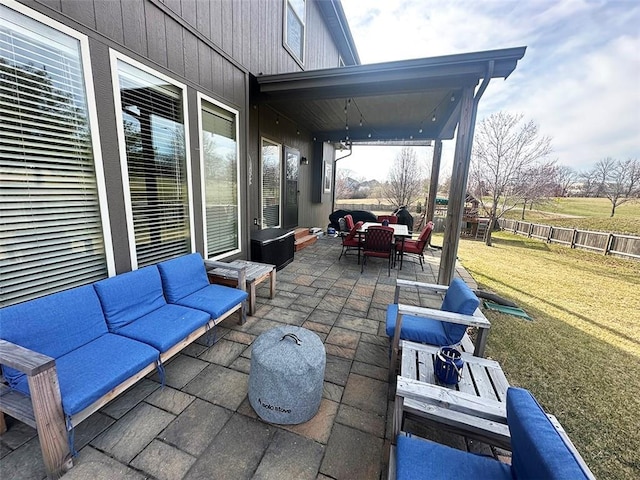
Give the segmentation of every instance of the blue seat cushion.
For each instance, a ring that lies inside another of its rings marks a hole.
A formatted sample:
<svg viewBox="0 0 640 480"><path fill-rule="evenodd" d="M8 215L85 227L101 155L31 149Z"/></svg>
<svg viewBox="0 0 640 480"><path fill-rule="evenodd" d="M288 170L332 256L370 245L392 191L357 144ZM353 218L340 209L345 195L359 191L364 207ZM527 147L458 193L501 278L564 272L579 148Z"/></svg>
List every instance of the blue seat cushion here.
<svg viewBox="0 0 640 480"><path fill-rule="evenodd" d="M171 303L175 303L209 285L208 279L204 265L203 259L199 253L195 253L162 262L157 265L161 275L164 292L167 302Z"/></svg>
<svg viewBox="0 0 640 480"><path fill-rule="evenodd" d="M243 301L248 297L247 293L239 289L215 284L208 285L174 303L206 312L214 319L221 316Z"/></svg>
<svg viewBox="0 0 640 480"><path fill-rule="evenodd" d="M512 467L516 478L575 479L589 478L581 466L573 452L567 446L559 433L531 393L527 390L520 388L510 387L507 392L507 421L511 435L512 453Z"/></svg>
<svg viewBox="0 0 640 480"><path fill-rule="evenodd" d="M207 323L210 318L206 312L177 305L168 304L156 310L117 330L116 333L151 345L163 353L193 332Z"/></svg>
<svg viewBox="0 0 640 480"><path fill-rule="evenodd" d="M441 346L451 345L458 342L451 341L446 332L441 321L407 315L403 315L400 337L402 339L422 343ZM386 323L386 333L391 339L394 334L397 316L398 316L398 304L391 304L387 306Z"/></svg>
<svg viewBox="0 0 640 480"><path fill-rule="evenodd" d="M94 283L94 287L100 300L110 332L114 332L135 320L161 307L166 305L160 275L156 266L149 266L137 270L125 273Z"/></svg>
<svg viewBox="0 0 640 480"><path fill-rule="evenodd" d="M479 304L479 300L473 291L468 287L464 281L458 278L454 278L446 292L441 308L441 310L468 315L473 315ZM466 331L466 326L461 324L445 323L443 326L448 338L452 340L452 343L457 343L461 341Z"/></svg>
<svg viewBox="0 0 640 480"><path fill-rule="evenodd" d="M494 459L459 450L416 437L409 437L400 434L397 438L396 461L396 475L398 480L411 480L426 479L433 480L470 479L490 479L494 480L513 479L510 466Z"/></svg>
<svg viewBox="0 0 640 480"><path fill-rule="evenodd" d="M1 337L8 341L56 359L98 338L108 332L106 322L97 296L92 286L88 285L75 288L0 309L0 327ZM17 383L23 378L25 374L3 365L3 371L10 386L15 388Z"/></svg>
<svg viewBox="0 0 640 480"><path fill-rule="evenodd" d="M56 359L56 366L61 394L63 410L66 415L74 415L90 405L111 390L159 358L159 352L153 347L119 335L106 333L100 337ZM15 388L29 395L27 380L25 376Z"/></svg>

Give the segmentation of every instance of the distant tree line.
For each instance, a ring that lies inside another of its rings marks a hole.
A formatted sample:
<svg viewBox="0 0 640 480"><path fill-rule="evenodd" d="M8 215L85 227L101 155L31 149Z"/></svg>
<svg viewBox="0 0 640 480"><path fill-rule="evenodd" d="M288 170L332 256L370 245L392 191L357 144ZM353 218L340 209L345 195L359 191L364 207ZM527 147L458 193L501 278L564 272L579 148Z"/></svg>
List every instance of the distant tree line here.
<svg viewBox="0 0 640 480"><path fill-rule="evenodd" d="M523 115L499 112L491 115L480 122L475 133L468 189L480 201L481 207L493 223L507 212L517 208L521 209L523 219L527 208L531 209L553 197L576 196L591 196L608 198L612 205L610 216L614 217L616 206L640 198L640 164L637 159L617 160L609 157L599 161L592 169L580 173L566 166L558 165L556 160L550 158L552 151L550 138L541 135L537 125L531 121L523 121ZM490 232L486 239L487 246L492 244Z"/></svg>

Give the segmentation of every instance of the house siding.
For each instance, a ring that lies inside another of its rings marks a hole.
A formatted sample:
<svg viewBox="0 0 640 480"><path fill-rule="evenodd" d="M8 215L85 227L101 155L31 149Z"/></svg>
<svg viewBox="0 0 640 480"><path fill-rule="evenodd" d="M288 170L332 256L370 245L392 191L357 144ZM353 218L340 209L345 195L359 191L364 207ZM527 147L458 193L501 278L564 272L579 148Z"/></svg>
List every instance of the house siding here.
<svg viewBox="0 0 640 480"><path fill-rule="evenodd" d="M280 0L260 1L232 0L220 1L168 0L87 0L70 2L57 0L18 0L23 4L66 25L88 37L98 116L98 124L104 168L116 269L118 273L131 270L123 184L120 162L116 115L108 49L113 49L187 85L189 108L186 123L190 135L194 230L197 250L204 251L200 182L198 115L196 92L201 92L238 111L240 172L240 200L242 224L241 257L249 257L250 230L255 229L253 218L260 218L260 138L266 137L299 150L312 164L299 167L299 224L305 226L326 226L331 206L331 196L323 193L321 203L312 198L313 166L323 158L315 158L311 132L298 131L298 126L284 119L276 125L277 112L259 105L250 95L249 83L252 76L333 67L338 65L339 51L315 1L308 1L307 6L304 68L299 64L283 45L284 2ZM323 154L333 159L333 152L323 150Z"/></svg>

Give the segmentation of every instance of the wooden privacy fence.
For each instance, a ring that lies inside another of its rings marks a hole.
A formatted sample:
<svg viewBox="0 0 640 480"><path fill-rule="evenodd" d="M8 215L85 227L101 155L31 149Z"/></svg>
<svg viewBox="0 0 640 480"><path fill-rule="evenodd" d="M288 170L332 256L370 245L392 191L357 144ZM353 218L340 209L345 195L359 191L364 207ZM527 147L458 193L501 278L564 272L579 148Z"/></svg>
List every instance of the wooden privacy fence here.
<svg viewBox="0 0 640 480"><path fill-rule="evenodd" d="M605 255L613 255L636 259L640 259L640 237L606 232L589 231L559 227L509 219L499 219L498 223L503 230L552 243L564 244L573 248L577 248L601 252Z"/></svg>

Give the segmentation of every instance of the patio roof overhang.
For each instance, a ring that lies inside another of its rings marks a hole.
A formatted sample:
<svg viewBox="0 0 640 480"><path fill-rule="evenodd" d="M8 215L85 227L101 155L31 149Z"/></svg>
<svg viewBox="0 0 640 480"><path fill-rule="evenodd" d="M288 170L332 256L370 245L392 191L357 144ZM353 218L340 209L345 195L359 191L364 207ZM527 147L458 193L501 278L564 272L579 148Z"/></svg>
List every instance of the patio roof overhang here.
<svg viewBox="0 0 640 480"><path fill-rule="evenodd" d="M444 240L438 279L438 283L448 285L455 274L455 269L478 104L491 79L508 77L523 57L527 47L513 48L411 60L264 76L258 76L259 101L285 116L299 128L312 132L315 142L328 142L339 145L375 142L404 144L409 141L414 145L421 142L426 145L435 140L427 213L427 221L434 210L443 140L456 138Z"/></svg>
<svg viewBox="0 0 640 480"><path fill-rule="evenodd" d="M476 89L481 79L508 78L524 55L526 47L514 48L409 60L262 76L257 77L261 103L270 106L302 128L312 133L317 140L334 142L349 141L353 143L379 141L400 143L404 140L423 141L452 139L459 121L462 92L469 88Z"/></svg>

